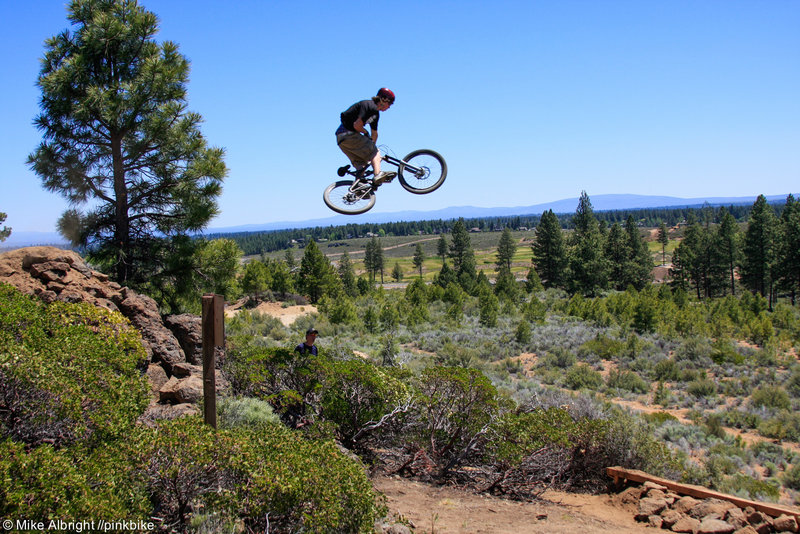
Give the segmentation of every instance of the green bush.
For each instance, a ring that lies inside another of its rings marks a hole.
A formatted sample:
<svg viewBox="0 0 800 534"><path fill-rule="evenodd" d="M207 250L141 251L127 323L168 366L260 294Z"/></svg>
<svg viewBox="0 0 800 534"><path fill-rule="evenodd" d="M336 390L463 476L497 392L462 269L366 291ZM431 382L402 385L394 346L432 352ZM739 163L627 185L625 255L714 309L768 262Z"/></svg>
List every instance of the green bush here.
<svg viewBox="0 0 800 534"><path fill-rule="evenodd" d="M578 348L578 355L594 354L604 360L616 360L621 355L625 348L625 343L620 340L611 338L602 334L598 334L595 338L585 342Z"/></svg>
<svg viewBox="0 0 800 534"><path fill-rule="evenodd" d="M27 450L24 444L6 440L0 444L0 511L0 518L21 519L80 521L89 518L147 518L153 514L146 487L136 479L136 468L129 460L125 443L114 443L98 447L91 451L79 446L69 447L57 450L47 443Z"/></svg>
<svg viewBox="0 0 800 534"><path fill-rule="evenodd" d="M274 413L271 405L267 402L256 398L242 397L222 397L217 400L217 412L219 420L218 424L219 428L229 429L239 427L257 427L271 423L275 424L280 422L280 418Z"/></svg>
<svg viewBox="0 0 800 534"><path fill-rule="evenodd" d="M732 494L740 497L762 501L777 502L780 496L780 487L773 481L768 481L758 480L741 473L734 473L730 476L724 477L716 487L720 492Z"/></svg>
<svg viewBox="0 0 800 534"><path fill-rule="evenodd" d="M572 366L567 372L565 378L565 382L566 386L573 390L588 389L597 389L604 383L600 373L592 369L589 365L583 363L579 363Z"/></svg>
<svg viewBox="0 0 800 534"><path fill-rule="evenodd" d="M785 471L781 479L784 486L791 489L796 490L800 490L800 464L796 464L791 467Z"/></svg>
<svg viewBox="0 0 800 534"><path fill-rule="evenodd" d="M349 448L353 447L358 440L368 437L372 430L381 430L378 425L381 420L407 401L411 397L407 387L374 364L360 360L330 361L320 362L324 369L321 392L321 417L337 426L337 433L344 444ZM375 427L370 430L368 423Z"/></svg>
<svg viewBox="0 0 800 534"><path fill-rule="evenodd" d="M687 392L694 397L701 398L712 396L716 394L717 390L715 383L711 380L707 378L698 378L690 382L687 387Z"/></svg>
<svg viewBox="0 0 800 534"><path fill-rule="evenodd" d="M253 428L241 427L230 430L214 430L194 416L162 423L155 429L143 429L138 438L141 444L137 451L136 462L143 466L142 474L159 517L163 517L165 527L186 530L191 514L198 510L215 513L222 517L242 519L248 529L264 531L269 523L270 532L371 532L374 519L380 515L374 492L361 466L341 454L333 443L310 441L280 425L266 425Z"/></svg>
<svg viewBox="0 0 800 534"><path fill-rule="evenodd" d="M612 370L609 374L607 381L607 387L617 389L643 394L649 392L649 384L635 373L631 371L617 370Z"/></svg>
<svg viewBox="0 0 800 534"><path fill-rule="evenodd" d="M141 373L146 357L139 333L119 314L89 305L58 302L48 305L5 284L0 284L0 392L5 409L0 411L0 436L35 444L46 441L59 445L90 439L100 441L123 435L145 408L149 400L149 385Z"/></svg>
<svg viewBox="0 0 800 534"><path fill-rule="evenodd" d="M777 386L764 385L757 388L751 395L751 401L755 406L776 409L791 410L791 401L788 394L783 387Z"/></svg>

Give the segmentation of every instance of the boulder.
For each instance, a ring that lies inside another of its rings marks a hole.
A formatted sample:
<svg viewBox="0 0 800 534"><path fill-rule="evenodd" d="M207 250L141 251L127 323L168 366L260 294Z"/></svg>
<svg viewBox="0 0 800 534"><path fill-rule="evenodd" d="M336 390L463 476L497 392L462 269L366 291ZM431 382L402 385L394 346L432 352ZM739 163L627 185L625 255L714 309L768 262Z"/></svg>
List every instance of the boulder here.
<svg viewBox="0 0 800 534"><path fill-rule="evenodd" d="M671 531L679 533L696 533L700 525L700 521L694 518L685 516L671 526Z"/></svg>
<svg viewBox="0 0 800 534"><path fill-rule="evenodd" d="M187 362L197 365L202 363L202 322L201 317L190 314L182 314L178 315L172 315L164 317L164 323L175 336L185 355Z"/></svg>
<svg viewBox="0 0 800 534"><path fill-rule="evenodd" d="M701 519L709 517L715 519L721 519L725 517L727 511L736 507L732 502L711 498L701 501L689 511L689 515L697 519Z"/></svg>
<svg viewBox="0 0 800 534"><path fill-rule="evenodd" d="M735 528L726 522L718 519L709 518L701 521L696 534L732 534L735 530Z"/></svg>
<svg viewBox="0 0 800 534"><path fill-rule="evenodd" d="M639 500L638 512L636 515L636 519L640 521L647 521L651 516L660 514L667 506L666 501L662 498L654 498L646 497Z"/></svg>
<svg viewBox="0 0 800 534"><path fill-rule="evenodd" d="M748 525L747 520L745 513L742 509L738 507L734 507L727 511L725 517L725 521L733 526L737 529L740 529Z"/></svg>
<svg viewBox="0 0 800 534"><path fill-rule="evenodd" d="M684 517L684 515L674 510L669 509L665 509L661 514L662 518L662 528L669 529L676 523Z"/></svg>
<svg viewBox="0 0 800 534"><path fill-rule="evenodd" d="M696 506L701 502L693 497L688 496L684 496L672 505L672 508L676 511L683 514L687 514Z"/></svg>
<svg viewBox="0 0 800 534"><path fill-rule="evenodd" d="M798 523L795 517L784 514L778 517L773 520L773 525L774 529L778 532L790 532L794 533L798 532Z"/></svg>

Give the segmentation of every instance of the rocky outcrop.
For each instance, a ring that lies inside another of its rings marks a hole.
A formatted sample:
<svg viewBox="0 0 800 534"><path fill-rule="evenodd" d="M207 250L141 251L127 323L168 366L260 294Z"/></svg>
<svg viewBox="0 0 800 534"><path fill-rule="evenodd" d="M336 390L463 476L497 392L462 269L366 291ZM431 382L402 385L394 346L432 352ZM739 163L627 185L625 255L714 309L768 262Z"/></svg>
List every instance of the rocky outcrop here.
<svg viewBox="0 0 800 534"><path fill-rule="evenodd" d="M145 419L170 418L197 411L196 405L202 398L202 337L200 317L187 314L162 317L155 300L111 281L108 276L91 268L80 255L72 251L49 247L28 247L0 254L0 281L13 285L24 293L37 296L47 303L57 301L84 302L118 312L125 316L140 333L149 361L146 373L151 383L153 401ZM224 381L217 370L216 381L218 392L226 387Z"/></svg>
<svg viewBox="0 0 800 534"><path fill-rule="evenodd" d="M665 487L652 482L647 482L642 486L630 486L612 498L618 505L633 511L636 519L652 527L676 533L707 534L767 534L799 531L796 516L785 515L775 518L749 507L743 509L728 501L721 499L698 499L688 496L681 496Z"/></svg>

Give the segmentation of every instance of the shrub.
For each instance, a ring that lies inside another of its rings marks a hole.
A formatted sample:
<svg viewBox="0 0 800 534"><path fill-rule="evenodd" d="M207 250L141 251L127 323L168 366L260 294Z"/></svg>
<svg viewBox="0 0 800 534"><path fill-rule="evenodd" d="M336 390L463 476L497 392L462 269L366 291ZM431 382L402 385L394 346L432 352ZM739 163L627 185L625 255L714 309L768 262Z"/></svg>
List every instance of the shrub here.
<svg viewBox="0 0 800 534"><path fill-rule="evenodd" d="M338 434L344 445L351 449L359 441L389 425L393 415L398 416L408 409L409 397L408 389L399 381L389 375L380 368L363 360L321 362L323 369L320 416L336 425Z"/></svg>
<svg viewBox="0 0 800 534"><path fill-rule="evenodd" d="M707 378L698 378L690 382L687 387L687 392L691 395L698 398L702 398L715 395L717 390L715 383L711 380Z"/></svg>
<svg viewBox="0 0 800 534"><path fill-rule="evenodd" d="M585 342L578 348L578 355L595 354L603 360L616 360L625 348L625 342L608 337L602 334L598 334L595 338Z"/></svg>
<svg viewBox="0 0 800 534"><path fill-rule="evenodd" d="M590 366L580 363L571 367L567 372L565 379L565 383L569 388L574 390L585 389L596 389L602 385L603 381L602 377L599 372L595 371Z"/></svg>
<svg viewBox="0 0 800 534"><path fill-rule="evenodd" d="M227 429L239 427L259 427L265 424L271 424L280 423L280 418L274 413L271 405L265 401L256 398L242 397L222 397L217 402L217 407L219 419L219 427Z"/></svg>
<svg viewBox="0 0 800 534"><path fill-rule="evenodd" d="M46 305L6 284L0 284L0 391L5 409L0 410L0 436L35 444L45 441L60 445L91 438L100 441L124 434L146 407L149 399L149 386L140 369L147 360L140 336L120 314L86 304L72 304L61 302Z"/></svg>
<svg viewBox="0 0 800 534"><path fill-rule="evenodd" d="M733 473L731 476L725 477L717 484L717 489L722 492L739 496L745 498L771 502L777 502L780 496L780 489L775 482L759 480L741 473Z"/></svg>
<svg viewBox="0 0 800 534"><path fill-rule="evenodd" d="M649 384L646 382L634 372L621 370L612 370L609 375L607 381L607 386L610 388L619 389L642 394L649 392Z"/></svg>
<svg viewBox="0 0 800 534"><path fill-rule="evenodd" d="M751 395L751 401L754 406L788 410L791 409L791 401L785 389L779 386L762 385L755 390Z"/></svg>
<svg viewBox="0 0 800 534"><path fill-rule="evenodd" d="M422 371L416 383L419 394L413 420L408 430L417 447L427 452L439 469L439 476L445 476L455 467L472 458L480 449L479 445L486 440L490 425L498 415L501 403L496 390L487 377L477 370L452 367L432 367Z"/></svg>
<svg viewBox="0 0 800 534"><path fill-rule="evenodd" d="M47 443L27 450L23 444L6 440L0 444L0 490L0 516L13 519L25 519L78 521L90 518L145 518L153 515L146 487L137 480L135 467L130 461L125 443L103 445L90 452L82 447L64 448L57 450Z"/></svg>
<svg viewBox="0 0 800 534"><path fill-rule="evenodd" d="M782 477L782 482L785 487L795 490L800 490L800 464L796 464L791 467L785 471Z"/></svg>
<svg viewBox="0 0 800 534"><path fill-rule="evenodd" d="M374 519L379 515L374 492L363 470L358 464L340 454L334 444L305 440L298 434L280 426L215 431L195 417L161 423L156 429L145 429L140 437L144 444L139 451L138 462L145 467L146 482L159 515L165 518L165 526L184 530L189 522L189 513L200 508L230 518L242 518L248 529L264 531L269 523L270 532L371 532Z"/></svg>

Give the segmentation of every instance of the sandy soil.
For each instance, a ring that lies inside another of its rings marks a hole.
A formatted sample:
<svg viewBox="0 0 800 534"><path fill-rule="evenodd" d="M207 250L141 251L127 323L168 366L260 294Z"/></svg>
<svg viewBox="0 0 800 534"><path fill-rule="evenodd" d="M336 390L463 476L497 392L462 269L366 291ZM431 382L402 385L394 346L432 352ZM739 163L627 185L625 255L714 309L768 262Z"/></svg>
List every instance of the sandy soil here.
<svg viewBox="0 0 800 534"><path fill-rule="evenodd" d="M264 314L268 314L279 319L285 326L289 326L299 317L312 313L317 313L317 308L312 305L292 306L284 307L281 303L275 302L263 302L256 307L249 310L253 311L257 311ZM244 299L243 299L225 308L225 314L227 318L236 315L244 306Z"/></svg>
<svg viewBox="0 0 800 534"><path fill-rule="evenodd" d="M449 487L433 486L395 476L389 477L380 476L373 479L374 486L387 496L387 505L394 517L404 520L419 533L454 534L478 534L482 533L505 534L539 533L544 534L641 534L652 531L634 520L631 512L613 504L609 495L594 495L572 494L552 491L545 493L541 500L530 502L519 502L492 496L472 493Z"/></svg>

